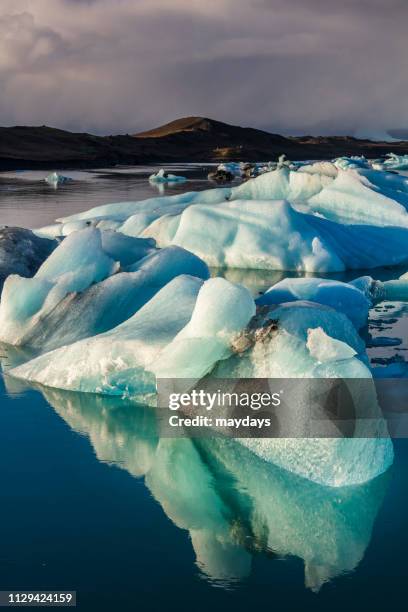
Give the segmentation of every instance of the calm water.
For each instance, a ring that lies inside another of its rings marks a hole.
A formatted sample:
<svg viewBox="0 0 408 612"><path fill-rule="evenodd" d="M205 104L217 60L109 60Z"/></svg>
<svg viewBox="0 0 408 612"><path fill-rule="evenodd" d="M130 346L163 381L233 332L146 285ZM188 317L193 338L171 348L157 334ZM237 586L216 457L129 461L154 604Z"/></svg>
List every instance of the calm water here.
<svg viewBox="0 0 408 612"><path fill-rule="evenodd" d="M0 589L77 589L80 610L207 610L264 608L378 610L403 608L406 589L408 530L408 441L395 440L396 460L391 472L364 486L333 490L310 483L263 462L233 441L222 444L220 440L158 439L153 413L144 407L117 400L46 389L30 390L5 377L0 389ZM76 179L55 191L39 180L47 173L0 174L0 223L32 227L44 225L57 217L111 201L141 199L159 192L145 180L152 168L98 172L63 173ZM408 347L407 304L394 302L381 305L372 311L365 335L369 347L373 337L394 337L402 341L398 346L376 346L368 349L373 365L381 367L393 360L402 376ZM282 274L229 271L227 277L246 284L256 294L281 278ZM192 177L187 185L166 189L166 193L209 187L206 167L172 167L173 171ZM374 276L384 279L398 276L405 271L378 270ZM346 275L353 279L362 272Z"/></svg>

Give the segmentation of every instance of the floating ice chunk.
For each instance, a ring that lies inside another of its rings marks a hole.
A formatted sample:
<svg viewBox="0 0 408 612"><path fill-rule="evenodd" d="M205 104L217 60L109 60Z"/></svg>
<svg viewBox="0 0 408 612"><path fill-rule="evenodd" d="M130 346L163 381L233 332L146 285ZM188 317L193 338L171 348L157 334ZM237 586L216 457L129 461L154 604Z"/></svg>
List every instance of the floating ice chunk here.
<svg viewBox="0 0 408 612"><path fill-rule="evenodd" d="M176 244L193 252L204 260L209 266L224 266L243 268L321 271L340 271L345 268L344 264L316 227L321 220L313 219L294 210L286 201L247 201L237 200L214 206L197 205L188 208L178 217L162 217L148 227L142 235L146 237L154 237L159 245Z"/></svg>
<svg viewBox="0 0 408 612"><path fill-rule="evenodd" d="M57 172L53 172L44 179L47 183L55 187L56 187L61 184L68 182L71 180L70 178L59 174Z"/></svg>
<svg viewBox="0 0 408 612"><path fill-rule="evenodd" d="M270 321L275 323L265 340L255 342L252 347L241 355L234 356L224 362L218 364L214 373L217 377L226 378L273 378L314 377L320 366L318 362L307 348L308 329L321 327L327 335L348 345L364 362L365 358L365 347L354 326L345 315L326 306L311 302L295 301L273 307L264 316L263 326L266 330ZM346 374L350 377L360 377L365 378L370 375L368 370L361 360L355 357L350 361L351 371ZM331 361L329 374L317 374L322 377L340 375L335 365Z"/></svg>
<svg viewBox="0 0 408 612"><path fill-rule="evenodd" d="M104 332L115 327L132 316L145 304L166 284L180 274L190 274L207 280L209 274L207 266L194 255L178 247L170 247L152 253L127 268L127 272L118 273L82 291L68 294L52 309L48 311L43 310L40 316L34 316L21 327L19 335L13 337L14 344L28 346L38 349L42 352L72 343L78 340Z"/></svg>
<svg viewBox="0 0 408 612"><path fill-rule="evenodd" d="M367 323L368 313L371 304L370 300L366 297L365 292L350 284L328 279L314 278L286 278L271 287L260 297L256 301L258 305L267 305L276 304L298 300L307 300L329 306L345 314L353 323L358 329L362 327Z"/></svg>
<svg viewBox="0 0 408 612"><path fill-rule="evenodd" d="M243 169L243 164L239 162L225 162L218 165L217 168L218 171L223 171L231 174L236 177L241 177Z"/></svg>
<svg viewBox="0 0 408 612"><path fill-rule="evenodd" d="M216 204L225 201L230 195L231 190L227 188L220 188L207 190L200 192L189 192L176 195L151 198L143 201L135 201L107 204L73 215L59 219L60 225L52 226L35 230L39 233L47 232L47 235L62 235L64 225L79 222L86 222L102 229L114 229L131 236L138 236L152 221L165 214L178 214L188 206L199 203Z"/></svg>
<svg viewBox="0 0 408 612"><path fill-rule="evenodd" d="M24 277L31 277L37 270L43 262L57 245L55 241L42 238L39 237L29 230L15 227L4 227L0 229L0 295L5 279L12 274L17 274Z"/></svg>
<svg viewBox="0 0 408 612"><path fill-rule="evenodd" d="M308 337L306 345L311 355L321 363L329 361L335 361L353 358L357 352L345 343L336 339L332 338L325 333L321 327L308 329Z"/></svg>
<svg viewBox="0 0 408 612"><path fill-rule="evenodd" d="M149 181L156 183L175 183L184 182L187 180L186 177L176 175L169 173L167 173L164 169L160 169L157 173L150 175Z"/></svg>
<svg viewBox="0 0 408 612"><path fill-rule="evenodd" d="M219 361L214 373L215 377L274 378L278 377L359 378L371 379L370 372L364 364L364 345L354 327L346 316L330 308L308 302L298 302L281 305L265 315L275 322L269 335L266 321L260 321L262 333L257 341L239 357L235 355L228 358L227 347L234 339L236 331L244 325L252 311L250 298L240 292L240 288L228 287L225 305L215 283L209 280L201 299L197 300L202 281L188 277L178 277L166 286L130 319L109 332L42 355L10 371L11 376L60 388L117 395L143 395L156 392L156 378L153 373L200 377ZM373 436L372 420L357 423L354 439L304 439L310 427L309 413L305 409L304 386L290 399L295 400L295 413L285 411L283 426L290 426L293 438L271 439L239 439L241 443L262 458L310 480L330 486L354 485L372 479L387 469L392 462L392 446L378 411L374 387L363 386L363 394L358 385L355 399L358 415L373 414L375 437L367 439L367 426ZM308 347L308 330L319 326L330 339L325 338L325 349L316 354L315 343ZM158 366L170 345L174 369L162 372ZM198 364L196 369L188 370L188 358ZM210 306L210 318L205 317L204 306ZM237 312L227 319L236 305ZM344 343L350 347L346 357Z"/></svg>
<svg viewBox="0 0 408 612"><path fill-rule="evenodd" d="M388 169L397 170L408 170L408 155L398 155L394 153L388 153L383 163L384 168Z"/></svg>
<svg viewBox="0 0 408 612"><path fill-rule="evenodd" d="M126 395L134 396L155 393L156 384L152 369L160 353L187 324L191 317L202 281L190 276L179 276L163 288L133 316L117 327L107 332L46 353L10 371L11 376L62 389L121 396Z"/></svg>
<svg viewBox="0 0 408 612"><path fill-rule="evenodd" d="M73 291L80 291L91 283L101 280L116 271L118 266L103 250L101 235L99 231L93 228L90 228L74 233L67 237L41 266L34 277L38 279L45 279L52 282L62 278L69 274Z"/></svg>
<svg viewBox="0 0 408 612"><path fill-rule="evenodd" d="M291 270L317 272L341 271L347 269L373 268L378 266L402 263L408 260L406 245L408 237L408 228L384 227L365 225L345 225L297 211L289 203L282 201L253 201L236 200L212 206L198 205L187 207L182 214L164 216L156 220L143 232L142 236L155 238L159 246L176 244L193 252L211 266L257 269Z"/></svg>
<svg viewBox="0 0 408 612"><path fill-rule="evenodd" d="M350 282L350 284L361 290L374 303L387 300L394 301L408 301L408 274L403 274L400 279L381 282L369 276L360 277Z"/></svg>
<svg viewBox="0 0 408 612"><path fill-rule="evenodd" d="M398 301L408 301L408 278L404 279L386 281L382 283L382 294L383 300Z"/></svg>

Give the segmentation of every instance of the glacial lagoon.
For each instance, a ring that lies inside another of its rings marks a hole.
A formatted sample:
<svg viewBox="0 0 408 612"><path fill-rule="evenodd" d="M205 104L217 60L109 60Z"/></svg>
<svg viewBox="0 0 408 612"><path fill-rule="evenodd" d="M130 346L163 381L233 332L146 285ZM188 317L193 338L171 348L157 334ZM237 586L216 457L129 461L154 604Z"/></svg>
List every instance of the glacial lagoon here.
<svg viewBox="0 0 408 612"><path fill-rule="evenodd" d="M227 604L243 610L260 600L291 608L309 605L319 609L362 606L359 598L364 596L364 604L378 610L399 600L405 567L408 446L405 440L394 440L395 461L392 469L363 485L335 489L313 483L265 462L233 441L160 439L153 413L142 405L128 405L124 400L46 388L33 389L7 377L0 402L3 528L2 533L2 583L9 588L56 588L77 590L79 599L97 604L99 609L130 609L189 608L193 600L197 609L222 608ZM45 171L0 174L0 223L35 228L101 204L208 189L207 167L178 165L170 170L186 175L189 182L162 187L148 183L147 176L159 168L144 168L66 172L73 180L55 188L42 181ZM392 367L396 376L405 376L405 355L408 348L407 303L388 300L371 308L368 327L362 331L372 368ZM302 275L278 271L213 268L210 273L247 286L254 298L285 277ZM373 269L368 272L381 282L399 278L407 269ZM360 270L326 274L330 278L348 282L365 273ZM14 356L2 346L2 357L6 370ZM134 590L135 574L139 590Z"/></svg>

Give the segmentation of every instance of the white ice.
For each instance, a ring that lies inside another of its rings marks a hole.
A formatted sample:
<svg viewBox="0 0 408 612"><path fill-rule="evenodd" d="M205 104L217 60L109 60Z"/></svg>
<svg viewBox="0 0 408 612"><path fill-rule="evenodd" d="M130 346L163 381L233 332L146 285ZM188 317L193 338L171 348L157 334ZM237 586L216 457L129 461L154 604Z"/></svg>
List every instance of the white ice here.
<svg viewBox="0 0 408 612"><path fill-rule="evenodd" d="M323 272L401 264L408 261L405 245L408 237L408 180L393 173L373 170L365 158L341 158L330 162L319 162L294 165L284 162L278 164L276 170L270 170L233 188L217 189L153 198L140 202L125 202L104 205L60 220L57 224L38 230L39 234L45 236L65 235L89 224L105 230L109 228L130 236L154 237L160 247L174 244L190 250L213 266L219 266ZM233 171L238 172L238 165L234 165Z"/></svg>
<svg viewBox="0 0 408 612"><path fill-rule="evenodd" d="M56 172L54 172L50 174L43 180L49 184L53 186L57 186L61 184L65 183L71 180L70 178L59 174Z"/></svg>
<svg viewBox="0 0 408 612"><path fill-rule="evenodd" d="M127 268L79 292L69 292L51 309L42 308L39 312L27 319L18 321L9 314L13 313L12 306L3 317L2 340L15 345L31 347L44 352L111 329L128 319L143 306L165 285L180 274L190 274L207 280L209 274L207 266L194 255L178 247L170 247L165 249L154 251Z"/></svg>
<svg viewBox="0 0 408 612"><path fill-rule="evenodd" d="M187 181L186 177L180 176L165 172L165 169L161 169L157 172L149 176L149 181L156 183L178 183Z"/></svg>
<svg viewBox="0 0 408 612"><path fill-rule="evenodd" d="M55 249L38 270L33 278L24 278L13 274L6 279L0 301L0 339L4 342L15 345L29 344L41 348L53 348L56 343L60 343L104 330L109 323L116 325L132 314L131 309L139 306L151 297L152 286L143 299L144 285L149 285L142 273L133 275L117 274L119 270L143 260L147 257L146 268L152 267L147 256L155 253L152 241L146 241L111 232L101 232L93 227L71 234ZM204 270L205 266L191 254L186 254L188 263L185 272ZM154 260L161 269L164 264L165 271L162 281L167 282L169 274L165 250ZM179 272L180 266L176 266L175 275Z"/></svg>

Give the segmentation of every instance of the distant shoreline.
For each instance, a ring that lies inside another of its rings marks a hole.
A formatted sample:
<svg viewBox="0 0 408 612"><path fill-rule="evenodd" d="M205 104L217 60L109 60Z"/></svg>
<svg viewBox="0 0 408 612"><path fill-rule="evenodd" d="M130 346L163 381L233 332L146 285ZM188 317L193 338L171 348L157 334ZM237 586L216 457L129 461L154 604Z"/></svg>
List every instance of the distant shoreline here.
<svg viewBox="0 0 408 612"><path fill-rule="evenodd" d="M160 164L193 162L210 163L226 161L246 161L250 162L276 160L283 152L289 159L298 160L320 159L326 160L342 156L362 155L371 158L383 157L386 153L408 154L408 141L380 142L359 139L349 136L312 136L286 137L251 128L235 126L200 117L187 117L141 134L109 136L97 136L85 133L75 133L45 126L37 127L22 126L10 127L0 127L0 171L14 170L85 169L126 165Z"/></svg>

